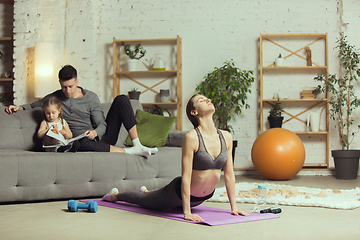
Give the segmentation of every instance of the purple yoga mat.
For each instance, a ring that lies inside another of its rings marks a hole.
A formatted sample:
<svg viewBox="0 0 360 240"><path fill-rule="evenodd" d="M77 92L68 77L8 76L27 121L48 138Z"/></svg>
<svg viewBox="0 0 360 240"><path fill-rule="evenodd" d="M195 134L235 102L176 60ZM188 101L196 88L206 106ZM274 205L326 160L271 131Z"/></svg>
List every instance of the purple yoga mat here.
<svg viewBox="0 0 360 240"><path fill-rule="evenodd" d="M249 212L250 216L241 216L231 215L229 210L203 206L192 207L192 213L197 214L204 219L204 222L196 222L185 220L183 217L183 213L181 208L171 209L159 211L155 210L145 209L133 204L122 202L113 203L104 201L98 199L92 201L96 201L99 205L138 213L171 219L185 222L196 223L200 223L212 226L239 223L255 221L279 218L279 216L271 213L259 214L261 213L250 213ZM83 200L83 202L87 202L87 200Z"/></svg>

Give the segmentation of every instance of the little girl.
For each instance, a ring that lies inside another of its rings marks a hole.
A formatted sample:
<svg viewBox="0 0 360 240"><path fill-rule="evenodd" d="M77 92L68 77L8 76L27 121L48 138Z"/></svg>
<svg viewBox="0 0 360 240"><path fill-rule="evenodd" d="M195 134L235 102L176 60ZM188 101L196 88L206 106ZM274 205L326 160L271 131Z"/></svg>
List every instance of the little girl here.
<svg viewBox="0 0 360 240"><path fill-rule="evenodd" d="M60 101L54 97L48 97L44 102L42 106L43 111L46 119L41 122L40 127L37 134L39 138L43 139L43 146L58 145L62 143L58 140L46 135L47 131L52 131L63 135L66 140L73 137L72 133L67 122L63 119L61 107L62 106ZM60 151L65 151L71 149L71 144L70 146L45 148L45 151L51 151L49 152Z"/></svg>

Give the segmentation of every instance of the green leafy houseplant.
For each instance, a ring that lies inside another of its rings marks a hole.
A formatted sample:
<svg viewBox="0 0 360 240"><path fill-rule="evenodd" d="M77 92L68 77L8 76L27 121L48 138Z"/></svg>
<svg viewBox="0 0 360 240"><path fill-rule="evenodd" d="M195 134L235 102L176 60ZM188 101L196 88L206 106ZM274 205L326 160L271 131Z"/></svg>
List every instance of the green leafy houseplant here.
<svg viewBox="0 0 360 240"><path fill-rule="evenodd" d="M132 47L128 44L126 44L123 42L120 43L124 46L124 51L127 56L129 56L130 59L136 59L138 60L145 56L146 51L140 43L136 44L134 48L130 48Z"/></svg>
<svg viewBox="0 0 360 240"><path fill-rule="evenodd" d="M360 72L359 62L360 60L359 53L354 46L350 45L346 39L346 35L337 40L337 46L334 48L338 48L338 56L340 60L341 69L339 78L336 74L319 73L314 79L323 83L315 89L315 93L326 92L330 93L329 106L330 104L329 116L338 124L334 126L337 128L342 146L342 150L349 150L350 146L359 130L359 126L357 126L357 131L352 132L351 127L355 120L351 116L355 109L359 106L360 102L359 98L355 95L354 83L357 82Z"/></svg>
<svg viewBox="0 0 360 240"><path fill-rule="evenodd" d="M209 98L212 102L216 110L214 117L215 122L217 122L220 129L227 130L233 133L233 129L229 122L235 114L240 115L243 108L247 109L251 107L247 102L247 94L251 93L250 86L254 81L253 70L242 70L235 66L235 62L231 59L230 61L225 61L223 66L219 68L215 67L213 71L208 73L204 78L204 81L197 85L195 92L199 92Z"/></svg>

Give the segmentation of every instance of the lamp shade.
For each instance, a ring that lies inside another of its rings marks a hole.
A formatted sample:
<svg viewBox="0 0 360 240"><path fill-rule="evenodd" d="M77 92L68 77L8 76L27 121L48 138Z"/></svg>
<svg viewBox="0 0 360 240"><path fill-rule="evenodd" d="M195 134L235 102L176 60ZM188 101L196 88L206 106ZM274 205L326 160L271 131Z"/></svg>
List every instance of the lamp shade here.
<svg viewBox="0 0 360 240"><path fill-rule="evenodd" d="M54 90L53 86L54 80L55 82L54 75L54 62L53 58L54 54L54 43L50 42L40 42L35 44L35 59L34 66L35 70L34 74L35 80L35 97L43 97L50 93Z"/></svg>

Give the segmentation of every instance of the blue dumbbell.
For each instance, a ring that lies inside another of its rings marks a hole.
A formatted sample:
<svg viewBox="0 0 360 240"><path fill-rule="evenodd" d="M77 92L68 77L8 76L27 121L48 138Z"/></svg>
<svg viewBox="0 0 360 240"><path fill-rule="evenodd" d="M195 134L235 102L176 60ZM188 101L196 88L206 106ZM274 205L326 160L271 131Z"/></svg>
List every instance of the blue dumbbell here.
<svg viewBox="0 0 360 240"><path fill-rule="evenodd" d="M73 200L69 200L68 203L68 210L72 212L77 212L79 208L80 209L86 209L91 212L96 213L98 208L98 206L97 202L91 200L86 203L81 203Z"/></svg>

